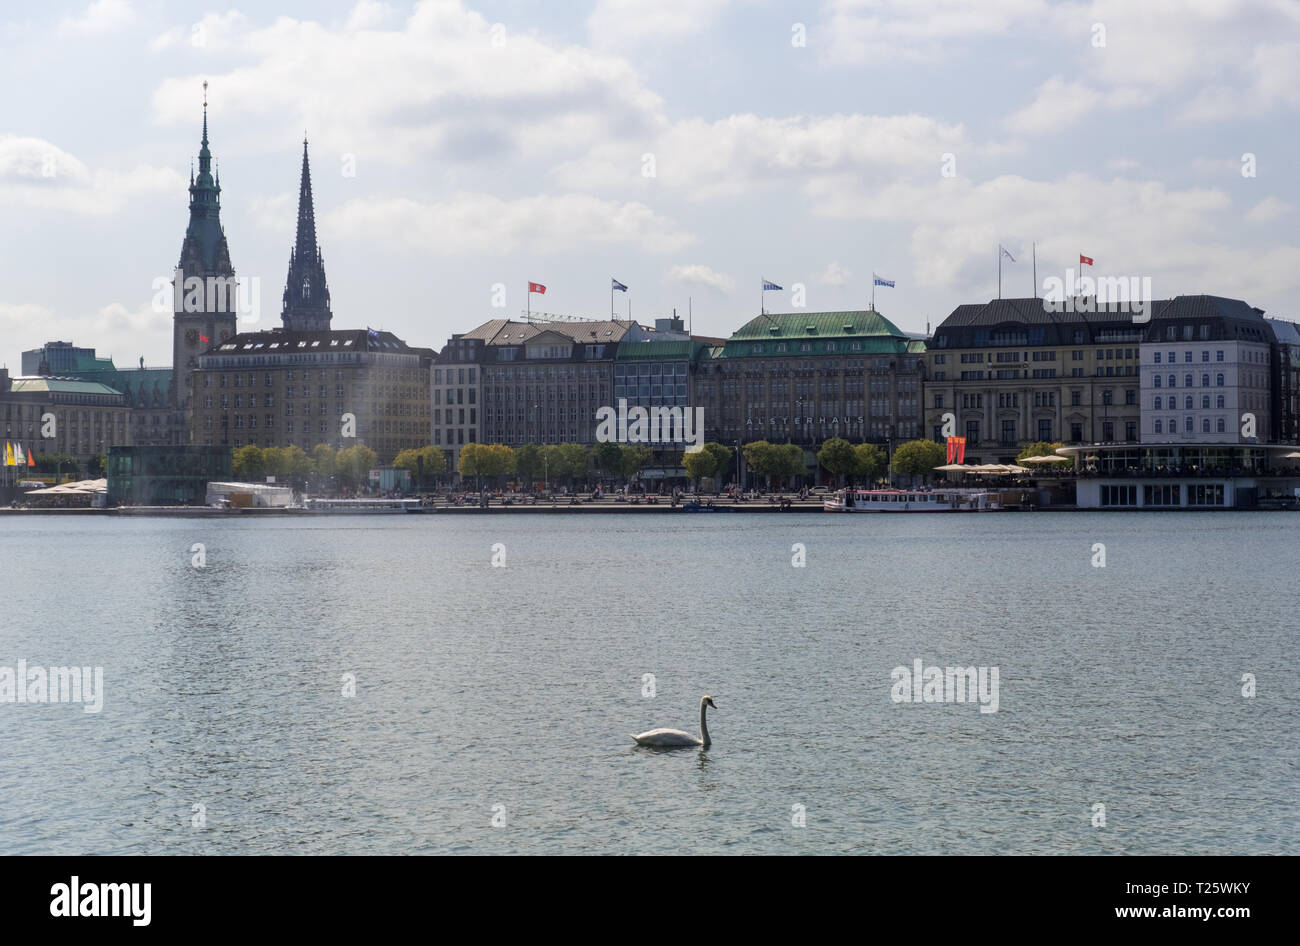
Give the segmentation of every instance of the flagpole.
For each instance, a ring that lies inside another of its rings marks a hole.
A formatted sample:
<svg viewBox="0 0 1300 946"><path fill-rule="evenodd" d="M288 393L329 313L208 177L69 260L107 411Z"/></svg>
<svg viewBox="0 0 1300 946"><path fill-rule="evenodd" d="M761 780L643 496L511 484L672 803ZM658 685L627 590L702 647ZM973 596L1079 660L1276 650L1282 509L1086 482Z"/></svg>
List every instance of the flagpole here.
<svg viewBox="0 0 1300 946"><path fill-rule="evenodd" d="M611 277L610 291L611 309L611 321L615 320L614 307L614 287L613 278Z"/></svg>
<svg viewBox="0 0 1300 946"><path fill-rule="evenodd" d="M529 283L528 290L526 294L527 300L526 321L531 319L531 283Z"/></svg>
<svg viewBox="0 0 1300 946"><path fill-rule="evenodd" d="M872 312L875 312L874 295L875 284L876 276L873 270L872 275L872 281L871 304L871 308Z"/></svg>
<svg viewBox="0 0 1300 946"><path fill-rule="evenodd" d="M1033 245L1033 298L1037 299L1036 261L1036 241Z"/></svg>
<svg viewBox="0 0 1300 946"><path fill-rule="evenodd" d="M1001 286L1002 282L1001 273L1001 267L1002 249L999 243L998 248L998 299L1001 300Z"/></svg>

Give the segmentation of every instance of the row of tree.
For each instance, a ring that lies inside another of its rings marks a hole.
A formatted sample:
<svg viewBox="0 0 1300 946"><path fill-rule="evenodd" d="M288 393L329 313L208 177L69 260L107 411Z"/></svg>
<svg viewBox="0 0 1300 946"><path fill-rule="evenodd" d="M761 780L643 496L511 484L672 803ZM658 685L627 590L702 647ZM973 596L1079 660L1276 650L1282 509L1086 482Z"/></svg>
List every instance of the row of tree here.
<svg viewBox="0 0 1300 946"><path fill-rule="evenodd" d="M233 474L240 479L261 479L267 476L275 476L278 481L303 481L313 476L321 480L336 478L342 485L357 486L368 482L369 471L378 465L378 456L375 451L361 444L338 449L325 444L317 444L309 454L297 446L264 448L250 445L236 449L233 454Z"/></svg>
<svg viewBox="0 0 1300 946"><path fill-rule="evenodd" d="M594 470L610 478L631 478L643 470L654 458L651 449L642 445L623 445L608 442L589 446L574 443L549 445L528 444L515 448L500 444L470 443L460 448L460 475L480 479L514 475L524 483L566 481L574 484ZM276 476L278 480L336 479L343 485L361 485L367 481L368 471L378 465L377 453L362 444L339 449L319 443L309 454L297 446L262 448L251 445L234 450L234 474L242 479ZM924 439L902 443L893 452L892 465L881 447L870 443L853 444L840 437L824 442L817 454L819 465L843 482L848 476L872 481L880 478L891 465L894 472L926 477L946 461L945 445ZM748 470L770 483L806 475L804 448L794 444L776 444L762 440L744 444L741 449ZM734 461L733 449L712 441L696 452L681 455L686 474L697 483L706 478L730 479ZM415 478L446 473L444 449L430 445L401 451L392 465L408 470ZM1052 454L1059 444L1033 443L1019 455ZM36 462L42 470L60 458L41 455Z"/></svg>

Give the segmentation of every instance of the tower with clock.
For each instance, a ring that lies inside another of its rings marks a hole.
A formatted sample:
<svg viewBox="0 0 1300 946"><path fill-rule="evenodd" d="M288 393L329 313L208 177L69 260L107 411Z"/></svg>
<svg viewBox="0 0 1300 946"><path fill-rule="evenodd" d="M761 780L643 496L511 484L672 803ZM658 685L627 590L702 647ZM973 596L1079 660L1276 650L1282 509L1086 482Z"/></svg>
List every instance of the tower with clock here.
<svg viewBox="0 0 1300 946"><path fill-rule="evenodd" d="M188 442L185 419L190 409L190 375L198 365L198 356L204 351L236 334L239 296L224 232L219 218L220 196L219 172L213 173L207 126L207 86L204 82L203 126L197 178L191 170L189 219L175 275L183 284L174 288L173 353L170 401L178 427L172 442Z"/></svg>

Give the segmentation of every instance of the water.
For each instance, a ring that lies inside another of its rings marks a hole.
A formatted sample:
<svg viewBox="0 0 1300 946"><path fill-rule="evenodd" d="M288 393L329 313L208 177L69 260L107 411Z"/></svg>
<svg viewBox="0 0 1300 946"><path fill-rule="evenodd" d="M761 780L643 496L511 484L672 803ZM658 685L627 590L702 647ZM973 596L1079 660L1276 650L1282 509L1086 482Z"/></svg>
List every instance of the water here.
<svg viewBox="0 0 1300 946"><path fill-rule="evenodd" d="M623 515L386 516L297 520L0 517L0 665L102 665L107 695L99 715L73 705L0 704L0 852L72 854L387 853L1293 853L1300 842L1296 563L1300 515L1250 513L991 515L987 516ZM918 658L929 664L999 667L999 711L982 715L974 704L894 704L889 672ZM700 694L714 696L711 749L664 752L636 748L626 734L666 725L695 731ZM206 568L191 568L192 544L206 545ZM490 567L493 543L505 544L506 568ZM1242 697L1242 674L1256 674L1258 695ZM791 567L793 543L806 546L807 567ZM1094 542L1106 544L1106 568L1092 567ZM1091 826L1096 803L1106 805L1106 827ZM645 673L655 674L655 697L641 695ZM355 674L356 696L342 696L346 673Z"/></svg>

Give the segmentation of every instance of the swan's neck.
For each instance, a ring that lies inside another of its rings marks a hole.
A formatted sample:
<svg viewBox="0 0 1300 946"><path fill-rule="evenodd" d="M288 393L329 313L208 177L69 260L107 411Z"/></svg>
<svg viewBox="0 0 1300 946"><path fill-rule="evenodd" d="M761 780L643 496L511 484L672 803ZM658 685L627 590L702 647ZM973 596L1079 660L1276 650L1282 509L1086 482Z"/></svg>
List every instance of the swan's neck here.
<svg viewBox="0 0 1300 946"><path fill-rule="evenodd" d="M700 718L701 740L703 745L707 746L711 744L709 733L707 727L706 718L707 704L702 701L700 707Z"/></svg>

